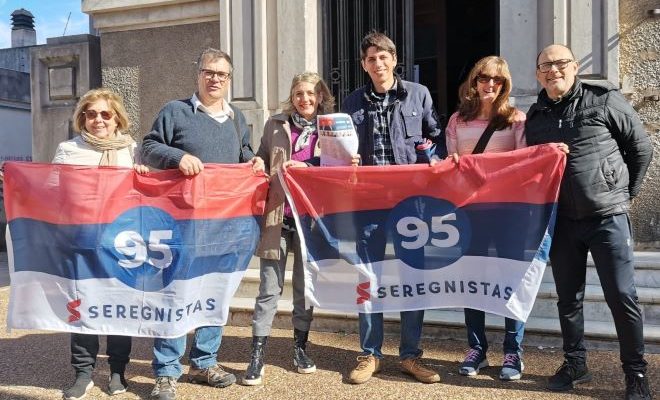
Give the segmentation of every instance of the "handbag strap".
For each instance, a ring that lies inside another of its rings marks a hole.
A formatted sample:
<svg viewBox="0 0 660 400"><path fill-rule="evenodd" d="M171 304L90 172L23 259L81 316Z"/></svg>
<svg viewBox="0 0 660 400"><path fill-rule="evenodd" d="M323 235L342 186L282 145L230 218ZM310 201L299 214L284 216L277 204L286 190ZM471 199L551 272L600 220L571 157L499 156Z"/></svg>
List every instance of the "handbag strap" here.
<svg viewBox="0 0 660 400"><path fill-rule="evenodd" d="M485 149L495 130L495 127L491 120L485 129L476 145L471 154L478 154L483 153Z"/></svg>
<svg viewBox="0 0 660 400"><path fill-rule="evenodd" d="M234 113L234 118L231 118L234 124L238 140L239 148L239 163L243 163L245 161L244 159L242 141L241 135L241 131L239 125L236 109L234 106L229 103L229 105L232 109Z"/></svg>

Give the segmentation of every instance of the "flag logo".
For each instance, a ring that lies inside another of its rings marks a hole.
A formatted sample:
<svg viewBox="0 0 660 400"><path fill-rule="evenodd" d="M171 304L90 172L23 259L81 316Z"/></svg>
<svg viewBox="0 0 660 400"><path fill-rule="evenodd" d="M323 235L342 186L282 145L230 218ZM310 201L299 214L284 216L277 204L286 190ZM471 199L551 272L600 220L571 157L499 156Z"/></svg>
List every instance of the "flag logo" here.
<svg viewBox="0 0 660 400"><path fill-rule="evenodd" d="M176 221L162 209L142 206L130 209L121 214L110 224L104 229L101 240L101 257L104 265L112 271L112 275L129 287L149 292L156 292L168 286L173 280L176 274L176 268L168 268L181 258L181 247L172 244L182 243L180 230Z"/></svg>
<svg viewBox="0 0 660 400"><path fill-rule="evenodd" d="M409 197L395 205L388 216L387 229L391 235L396 257L415 269L426 270L440 269L453 264L462 257L471 240L471 228L469 218L463 210L446 200L421 195Z"/></svg>
<svg viewBox="0 0 660 400"><path fill-rule="evenodd" d="M72 301L68 302L66 306L67 310L70 314L68 318L68 322L71 323L78 321L82 318L80 313L77 309L81 304L81 299L77 299Z"/></svg>
<svg viewBox="0 0 660 400"><path fill-rule="evenodd" d="M367 282L363 282L358 284L356 287L356 291L358 295L356 302L356 304L360 305L367 301L370 301L371 296L369 291L370 287L370 283L368 280Z"/></svg>

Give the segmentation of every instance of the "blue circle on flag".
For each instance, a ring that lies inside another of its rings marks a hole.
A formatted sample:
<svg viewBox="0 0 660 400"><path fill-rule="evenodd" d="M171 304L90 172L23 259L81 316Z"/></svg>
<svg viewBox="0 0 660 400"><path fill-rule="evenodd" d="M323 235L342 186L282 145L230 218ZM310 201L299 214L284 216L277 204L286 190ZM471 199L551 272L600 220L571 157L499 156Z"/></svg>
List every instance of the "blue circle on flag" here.
<svg viewBox="0 0 660 400"><path fill-rule="evenodd" d="M387 227L396 257L415 269L430 270L442 268L451 265L464 255L471 241L471 228L469 219L465 212L447 200L424 196L417 196L407 198L396 205L389 214Z"/></svg>
<svg viewBox="0 0 660 400"><path fill-rule="evenodd" d="M100 258L110 275L130 287L148 292L158 291L168 286L174 279L176 271L174 267L181 256L180 247L182 240L178 225L171 215L159 208L144 206L128 209L104 229L101 240Z"/></svg>

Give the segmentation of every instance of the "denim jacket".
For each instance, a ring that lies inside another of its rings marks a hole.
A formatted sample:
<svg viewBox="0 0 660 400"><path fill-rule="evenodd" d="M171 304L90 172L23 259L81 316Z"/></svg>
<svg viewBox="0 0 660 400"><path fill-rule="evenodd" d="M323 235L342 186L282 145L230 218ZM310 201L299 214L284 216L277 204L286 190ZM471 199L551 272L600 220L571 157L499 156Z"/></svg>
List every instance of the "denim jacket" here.
<svg viewBox="0 0 660 400"><path fill-rule="evenodd" d="M434 157L445 158L447 154L444 135L428 89L423 85L402 80L395 75L397 81L396 90L396 97L390 113L389 129L396 165L413 164L419 162L428 162L428 157L422 156L424 151L416 150L416 146L423 143L428 139L435 143ZM373 88L370 81L367 85L352 92L344 101L341 111L350 115L356 128L359 142L358 152L361 157L363 165L374 165L373 125L377 117L375 104L370 100L368 95Z"/></svg>

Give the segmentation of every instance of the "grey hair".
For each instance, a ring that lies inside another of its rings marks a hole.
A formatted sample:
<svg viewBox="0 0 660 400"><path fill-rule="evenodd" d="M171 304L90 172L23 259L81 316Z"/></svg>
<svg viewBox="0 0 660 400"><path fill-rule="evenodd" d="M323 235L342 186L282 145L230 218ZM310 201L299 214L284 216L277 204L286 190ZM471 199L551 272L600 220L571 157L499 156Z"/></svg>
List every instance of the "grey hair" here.
<svg viewBox="0 0 660 400"><path fill-rule="evenodd" d="M202 68L203 63L207 58L210 62L218 59L224 59L229 64L230 68L230 72L233 72L233 64L230 56L226 52L213 48L207 48L202 51L198 58L196 63L198 70Z"/></svg>

